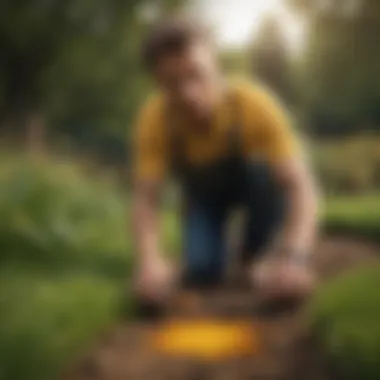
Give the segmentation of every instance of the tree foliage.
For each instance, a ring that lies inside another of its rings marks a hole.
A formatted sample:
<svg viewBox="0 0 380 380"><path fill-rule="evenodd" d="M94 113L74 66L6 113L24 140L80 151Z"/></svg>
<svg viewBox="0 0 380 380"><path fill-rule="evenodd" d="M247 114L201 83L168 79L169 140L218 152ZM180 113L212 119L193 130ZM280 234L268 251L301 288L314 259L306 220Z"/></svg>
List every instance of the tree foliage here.
<svg viewBox="0 0 380 380"><path fill-rule="evenodd" d="M257 77L282 98L285 102L290 103L294 101L294 89L292 85L290 56L287 43L281 25L276 17L271 16L265 19L262 25L257 38L254 43L252 49L252 69L253 75Z"/></svg>
<svg viewBox="0 0 380 380"><path fill-rule="evenodd" d="M361 129L378 129L380 121L380 80L378 74L378 68L380 64L380 51L378 47L378 37L380 33L380 3L375 0L362 0L341 2L335 1L316 2L303 0L292 1L293 5L306 17L309 27L309 38L302 62L303 80L302 92L303 94L305 111L320 134L333 133L339 134L349 131Z"/></svg>
<svg viewBox="0 0 380 380"><path fill-rule="evenodd" d="M38 115L50 123L53 134L61 133L68 134L80 143L107 145L110 152L115 151L116 145L124 145L124 135L138 103L146 91L148 85L142 76L139 59L139 49L140 41L147 24L141 16L141 6L153 8L156 4L161 12L173 9L180 2L175 0L159 1L133 0L129 1L111 0L21 0L15 1L5 0L0 3L0 41L2 56L0 67L0 125L2 129L24 133L34 115Z"/></svg>

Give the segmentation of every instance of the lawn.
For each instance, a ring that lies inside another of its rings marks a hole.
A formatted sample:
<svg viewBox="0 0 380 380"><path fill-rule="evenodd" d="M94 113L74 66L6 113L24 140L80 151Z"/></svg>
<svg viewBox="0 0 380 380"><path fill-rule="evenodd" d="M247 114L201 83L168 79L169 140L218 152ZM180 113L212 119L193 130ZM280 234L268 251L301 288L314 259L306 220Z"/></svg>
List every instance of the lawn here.
<svg viewBox="0 0 380 380"><path fill-rule="evenodd" d="M322 225L327 233L338 233L349 234L360 237L380 240L380 194L376 193L364 196L344 196L327 199L322 215Z"/></svg>

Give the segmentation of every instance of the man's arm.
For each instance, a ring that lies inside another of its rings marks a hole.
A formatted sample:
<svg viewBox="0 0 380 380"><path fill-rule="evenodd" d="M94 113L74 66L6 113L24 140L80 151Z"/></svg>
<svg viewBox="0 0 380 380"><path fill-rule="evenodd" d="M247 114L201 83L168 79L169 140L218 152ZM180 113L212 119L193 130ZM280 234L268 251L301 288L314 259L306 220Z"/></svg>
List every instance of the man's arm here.
<svg viewBox="0 0 380 380"><path fill-rule="evenodd" d="M253 280L261 287L263 297L270 302L280 299L288 299L301 301L315 290L316 278L310 262L310 256L313 252L317 233L317 191L311 174L304 159L298 155L292 158L285 159L274 166L274 173L277 180L285 192L287 207L284 221L277 237L269 249L267 261L263 261L262 266L257 266L253 273Z"/></svg>
<svg viewBox="0 0 380 380"><path fill-rule="evenodd" d="M159 194L161 185L164 175L166 163L163 129L160 123L159 110L157 101L151 101L141 110L137 123L134 141L134 154L133 171L134 183L132 199L132 219L136 245L138 260L142 263L152 260L156 261L160 255L159 248L159 227L158 223L159 215Z"/></svg>
<svg viewBox="0 0 380 380"><path fill-rule="evenodd" d="M139 265L144 265L148 262L156 262L161 256L159 246L159 226L158 221L159 217L158 212L159 207L158 200L158 185L153 183L137 182L134 187L132 205L132 212L133 228L135 236L137 258Z"/></svg>
<svg viewBox="0 0 380 380"><path fill-rule="evenodd" d="M158 302L165 298L170 291L174 278L174 274L173 270L160 251L159 243L158 206L158 186L151 184L137 183L134 191L133 208L133 216L136 246L137 250L137 265L135 269L134 287L136 294L144 300Z"/></svg>
<svg viewBox="0 0 380 380"><path fill-rule="evenodd" d="M302 253L307 254L312 249L317 233L318 190L301 145L301 141L294 131L292 123L286 111L273 95L261 89L252 90L251 97L252 106L250 112L252 125L259 125L251 137L253 149L260 148L268 159L278 183L284 188L286 199L286 213L283 227L276 240L274 249L284 250L290 253Z"/></svg>
<svg viewBox="0 0 380 380"><path fill-rule="evenodd" d="M134 183L132 205L132 218L136 248L137 265L135 269L135 290L138 296L144 299L158 301L164 297L170 289L173 276L172 270L160 252L159 235L159 212L160 206L159 201L160 189L166 169L165 136L161 118L157 104L150 104L143 109L138 120L134 144Z"/></svg>
<svg viewBox="0 0 380 380"><path fill-rule="evenodd" d="M274 165L274 171L276 178L285 191L287 211L282 229L275 244L280 250L283 249L291 254L302 255L308 255L312 249L316 240L318 228L318 191L311 172L304 157L299 155L284 160Z"/></svg>
<svg viewBox="0 0 380 380"><path fill-rule="evenodd" d="M252 279L261 291L263 297L271 302L279 298L303 299L313 291L315 284L315 279L312 268L308 264L308 259L313 250L318 228L317 223L318 219L317 212L318 205L317 188L314 182L313 176L307 164L307 158L303 154L300 140L293 131L292 124L286 112L273 96L265 91L258 89L251 92L251 106L247 113L250 118L251 134L247 153L261 150L273 170L275 178L284 191L286 206L283 223L271 246L267 247L269 255L264 255L263 260L259 265L255 262L251 273Z"/></svg>

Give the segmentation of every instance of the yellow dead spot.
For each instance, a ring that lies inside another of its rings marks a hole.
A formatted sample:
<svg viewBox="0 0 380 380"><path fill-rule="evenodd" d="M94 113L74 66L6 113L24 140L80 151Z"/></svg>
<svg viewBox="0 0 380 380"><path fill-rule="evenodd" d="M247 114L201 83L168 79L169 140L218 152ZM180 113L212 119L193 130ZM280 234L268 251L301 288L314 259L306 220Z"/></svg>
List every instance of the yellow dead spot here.
<svg viewBox="0 0 380 380"><path fill-rule="evenodd" d="M233 321L229 322L209 320L195 321L174 321L168 322L160 327L157 331L153 333L151 343L152 347L162 353L170 355L193 357L210 360L227 358L253 354L259 351L259 342L257 334L257 330L251 322L239 322Z"/></svg>

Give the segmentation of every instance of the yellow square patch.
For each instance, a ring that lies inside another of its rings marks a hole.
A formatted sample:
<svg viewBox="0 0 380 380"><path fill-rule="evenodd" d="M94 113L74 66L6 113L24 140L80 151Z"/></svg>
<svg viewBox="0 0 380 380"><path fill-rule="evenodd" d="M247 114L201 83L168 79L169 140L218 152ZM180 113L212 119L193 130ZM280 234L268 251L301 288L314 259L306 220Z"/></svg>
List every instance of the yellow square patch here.
<svg viewBox="0 0 380 380"><path fill-rule="evenodd" d="M258 328L250 321L223 321L222 320L200 320L188 321L184 320L174 321L169 321L160 326L151 336L151 347L161 353L172 356L182 356L208 360L218 360L248 355L252 355L258 352L260 348L258 333Z"/></svg>

